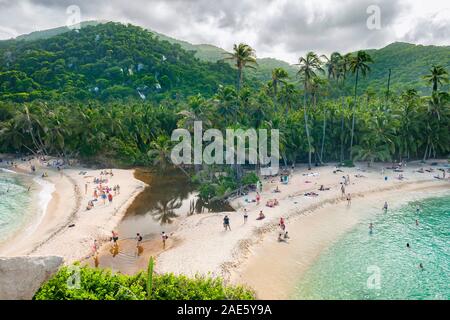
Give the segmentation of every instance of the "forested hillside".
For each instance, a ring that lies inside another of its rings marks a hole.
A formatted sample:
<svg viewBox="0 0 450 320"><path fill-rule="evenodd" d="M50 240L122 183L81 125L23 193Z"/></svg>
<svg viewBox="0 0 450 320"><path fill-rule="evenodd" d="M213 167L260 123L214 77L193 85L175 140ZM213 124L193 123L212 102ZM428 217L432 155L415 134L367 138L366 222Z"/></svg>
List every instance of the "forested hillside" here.
<svg viewBox="0 0 450 320"><path fill-rule="evenodd" d="M361 88L365 89L370 88L369 91L385 91L387 88L389 69L391 69L391 86L390 90L393 92L399 92L411 88L413 88L424 94L431 94L430 87L420 78L427 73L431 65L443 65L447 70L450 69L450 46L427 46L396 42L378 50L366 50L366 52L372 56L373 62L369 76L361 81Z"/></svg>
<svg viewBox="0 0 450 320"><path fill-rule="evenodd" d="M114 23L106 23L67 32L46 39L28 40L10 40L0 42L0 99L16 101L29 101L37 98L52 99L64 98L81 100L92 98L103 100L114 98L160 99L168 97L176 98L200 93L210 97L220 85L234 84L236 80L235 73L228 64L221 62L213 63L201 61L195 57L193 52L187 52L178 45L157 39L154 35L139 27Z"/></svg>

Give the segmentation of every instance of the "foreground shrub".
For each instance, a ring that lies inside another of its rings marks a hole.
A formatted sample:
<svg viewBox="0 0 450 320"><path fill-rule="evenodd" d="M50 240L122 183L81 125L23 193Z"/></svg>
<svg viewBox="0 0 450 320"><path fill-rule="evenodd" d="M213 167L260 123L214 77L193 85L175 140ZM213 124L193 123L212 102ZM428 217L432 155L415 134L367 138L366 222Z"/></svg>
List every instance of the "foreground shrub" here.
<svg viewBox="0 0 450 320"><path fill-rule="evenodd" d="M131 276L112 272L108 270L97 269L86 266L75 265L74 267L63 267L47 282L42 286L34 296L34 300L143 300L147 299L148 276L144 271ZM158 275L154 274L152 278L152 288L149 297L154 300L235 300L254 299L255 297L252 291L241 286L226 286L220 278L202 277L198 276L191 278L180 275L166 274Z"/></svg>

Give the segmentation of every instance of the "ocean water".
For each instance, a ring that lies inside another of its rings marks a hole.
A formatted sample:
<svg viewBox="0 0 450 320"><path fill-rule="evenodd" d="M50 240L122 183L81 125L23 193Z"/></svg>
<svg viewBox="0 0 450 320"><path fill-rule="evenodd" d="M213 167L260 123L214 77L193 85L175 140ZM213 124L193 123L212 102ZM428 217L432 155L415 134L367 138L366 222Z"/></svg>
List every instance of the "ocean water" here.
<svg viewBox="0 0 450 320"><path fill-rule="evenodd" d="M27 190L34 183L31 179L22 175L6 171L0 170L0 244L12 236L26 225L30 218L30 212L33 199L32 193Z"/></svg>
<svg viewBox="0 0 450 320"><path fill-rule="evenodd" d="M450 197L431 198L418 202L411 202L401 208L381 214L372 220L364 221L325 251L297 283L292 299L411 299L415 300L438 299L450 300ZM369 233L369 221L374 224L373 233ZM420 209L419 213L415 212L418 205ZM410 243L410 249L405 245ZM423 269L418 266L421 262ZM417 218L419 225L415 223Z"/></svg>

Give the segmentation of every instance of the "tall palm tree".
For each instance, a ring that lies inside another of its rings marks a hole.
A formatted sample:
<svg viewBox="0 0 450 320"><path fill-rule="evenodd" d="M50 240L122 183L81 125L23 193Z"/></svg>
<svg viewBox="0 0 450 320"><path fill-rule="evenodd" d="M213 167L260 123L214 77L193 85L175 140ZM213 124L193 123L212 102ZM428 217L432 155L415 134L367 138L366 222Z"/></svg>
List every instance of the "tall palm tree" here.
<svg viewBox="0 0 450 320"><path fill-rule="evenodd" d="M278 91L278 85L281 84L286 84L286 81L289 77L287 71L282 68L276 68L272 70L272 79L271 81L274 95L275 99L276 99Z"/></svg>
<svg viewBox="0 0 450 320"><path fill-rule="evenodd" d="M370 68L368 64L369 63L373 62L371 56L364 51L358 51L356 56L353 57L350 61L350 69L355 76L354 100L353 108L352 113L352 125L351 129L350 148L350 159L352 159L352 152L354 136L355 116L355 111L357 107L357 90L359 77L360 73L364 78L369 71L370 73Z"/></svg>
<svg viewBox="0 0 450 320"><path fill-rule="evenodd" d="M433 65L431 69L430 70L430 74L426 75L423 77L427 82L431 83L433 87L432 88L433 92L437 92L438 88L438 85L443 85L444 83L448 83L448 73L446 69L443 66L439 65Z"/></svg>
<svg viewBox="0 0 450 320"><path fill-rule="evenodd" d="M343 58L341 54L338 52L334 52L330 55L329 59L324 56L325 57L327 61L325 65L328 77L328 79L334 80L338 80L340 78L342 69L342 62Z"/></svg>
<svg viewBox="0 0 450 320"><path fill-rule="evenodd" d="M295 103L296 95L297 93L294 85L290 83L288 83L282 87L279 93L279 98L282 105L284 105L285 109L285 114L288 114L289 110L292 109L293 104Z"/></svg>
<svg viewBox="0 0 450 320"><path fill-rule="evenodd" d="M232 53L225 53L229 56L224 60L234 60L236 64L235 65L238 71L237 76L237 91L239 92L242 85L243 77L243 69L247 67L247 68L256 69L255 65L257 65L255 53L254 49L248 45L243 43L238 44L234 44L233 51Z"/></svg>
<svg viewBox="0 0 450 320"><path fill-rule="evenodd" d="M308 147L308 159L309 169L311 169L311 161L312 147L308 123L308 119L307 106L306 104L308 91L310 91L312 79L317 77L317 72L324 72L322 66L322 62L317 54L313 52L308 52L305 57L300 57L298 65L299 67L298 75L300 76L304 91L304 113L305 129L307 137Z"/></svg>
<svg viewBox="0 0 450 320"><path fill-rule="evenodd" d="M350 53L348 53L341 57L340 64L338 71L339 71L337 75L338 83L340 83L341 93L341 122L340 145L340 162L342 163L344 159L344 149L345 127L345 96L344 98L346 80L350 67L350 63L352 56Z"/></svg>
<svg viewBox="0 0 450 320"><path fill-rule="evenodd" d="M233 119L237 123L238 111L239 111L238 104L238 98L237 94L235 90L232 86L225 86L219 85L219 88L213 99L214 104L216 105L218 114L222 116L225 121L224 126Z"/></svg>

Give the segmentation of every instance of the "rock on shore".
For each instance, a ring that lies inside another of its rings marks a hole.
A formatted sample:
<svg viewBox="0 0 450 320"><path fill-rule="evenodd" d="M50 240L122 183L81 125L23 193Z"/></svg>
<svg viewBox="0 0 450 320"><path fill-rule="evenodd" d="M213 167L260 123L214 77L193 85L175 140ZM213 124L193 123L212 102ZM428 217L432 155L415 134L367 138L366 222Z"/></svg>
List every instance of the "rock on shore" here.
<svg viewBox="0 0 450 320"><path fill-rule="evenodd" d="M59 268L63 263L63 258L58 256L33 257L27 256L21 257L0 257L0 300L28 300L32 299L34 295L41 285L51 277Z"/></svg>

